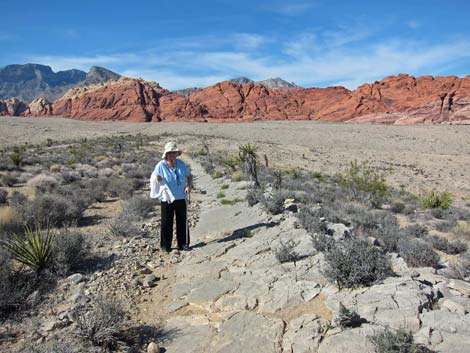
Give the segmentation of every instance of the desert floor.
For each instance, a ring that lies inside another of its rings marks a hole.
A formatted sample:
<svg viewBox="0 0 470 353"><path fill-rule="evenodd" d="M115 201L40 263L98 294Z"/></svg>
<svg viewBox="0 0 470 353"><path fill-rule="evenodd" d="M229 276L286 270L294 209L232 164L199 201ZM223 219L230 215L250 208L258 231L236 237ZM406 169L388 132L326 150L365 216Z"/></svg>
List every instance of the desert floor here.
<svg viewBox="0 0 470 353"><path fill-rule="evenodd" d="M48 138L53 140L88 139L101 136L136 134L158 135L162 142L162 150L165 139L176 139L185 151L200 150L205 142L211 150L220 150L236 153L239 144L252 143L259 147L260 162L264 163L266 154L270 166L279 167L300 167L307 170L329 174L344 171L352 160L367 161L383 173L388 183L419 194L427 190L448 191L454 195L456 203L461 205L470 204L470 126L434 125L397 126L377 125L358 125L304 121L280 121L237 123L135 123L82 121L70 119L50 118L11 118L0 118L0 147L18 144L45 142ZM161 151L156 151L156 156L160 155Z"/></svg>

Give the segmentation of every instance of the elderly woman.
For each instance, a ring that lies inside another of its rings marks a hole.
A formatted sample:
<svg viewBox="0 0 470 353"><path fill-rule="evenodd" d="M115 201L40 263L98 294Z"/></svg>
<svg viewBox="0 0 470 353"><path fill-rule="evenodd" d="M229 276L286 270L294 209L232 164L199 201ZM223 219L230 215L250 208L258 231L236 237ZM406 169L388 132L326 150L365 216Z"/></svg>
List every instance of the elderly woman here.
<svg viewBox="0 0 470 353"><path fill-rule="evenodd" d="M191 191L192 178L189 170L183 161L176 158L182 154L174 142L168 142L165 147L162 159L156 166L154 171L160 184L167 185L170 196L168 200L161 201L161 248L168 253L171 252L171 247L173 236L173 220L176 215L176 222L177 244L179 250L189 250L189 229L187 217L187 209L186 198Z"/></svg>

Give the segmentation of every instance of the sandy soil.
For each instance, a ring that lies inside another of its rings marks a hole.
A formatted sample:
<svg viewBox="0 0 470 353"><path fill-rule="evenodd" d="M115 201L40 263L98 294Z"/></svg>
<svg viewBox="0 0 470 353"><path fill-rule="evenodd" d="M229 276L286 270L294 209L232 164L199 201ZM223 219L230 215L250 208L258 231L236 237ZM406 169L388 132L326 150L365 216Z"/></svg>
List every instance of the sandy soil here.
<svg viewBox="0 0 470 353"><path fill-rule="evenodd" d="M270 166L287 167L300 167L304 169L330 174L346 169L351 160L368 161L385 173L388 182L398 186L403 185L407 190L418 193L425 190L434 189L453 193L458 204L470 203L470 126L432 125L398 126L374 125L358 125L305 121L283 121L240 123L149 123L94 122L55 118L0 118L0 147L14 144L37 143L50 139L63 140L123 134L138 134L159 135L164 141L168 135L173 135L184 149L188 151L201 148L204 140L212 150L229 150L235 153L239 144L251 142L258 146L261 159L264 163L264 154L268 157Z"/></svg>

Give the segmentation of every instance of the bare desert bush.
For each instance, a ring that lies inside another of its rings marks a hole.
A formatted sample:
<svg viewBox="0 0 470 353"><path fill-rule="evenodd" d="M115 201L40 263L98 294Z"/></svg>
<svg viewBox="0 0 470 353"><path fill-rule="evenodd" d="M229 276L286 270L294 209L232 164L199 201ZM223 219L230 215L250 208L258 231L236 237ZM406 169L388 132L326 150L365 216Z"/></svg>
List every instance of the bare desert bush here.
<svg viewBox="0 0 470 353"><path fill-rule="evenodd" d="M131 237L136 235L140 233L140 228L134 224L134 217L130 214L126 212L123 212L111 220L109 227L110 234L116 237Z"/></svg>
<svg viewBox="0 0 470 353"><path fill-rule="evenodd" d="M331 281L337 284L340 289L345 288L354 288L371 285L381 281L392 274L390 262L387 256L378 248L371 245L366 241L355 239L345 240L347 241L336 242L325 254L325 259L327 263L327 267L324 272L325 276Z"/></svg>
<svg viewBox="0 0 470 353"><path fill-rule="evenodd" d="M281 241L279 247L275 249L275 256L277 260L281 263L291 262L295 262L300 259L300 258L299 254L295 251L295 247L299 244L298 243L291 239L290 239L286 242Z"/></svg>
<svg viewBox="0 0 470 353"><path fill-rule="evenodd" d="M80 268L80 266L89 254L90 250L83 234L77 230L73 230L66 228L58 233L55 239L55 245L53 255L53 265L55 270L61 274L67 274Z"/></svg>
<svg viewBox="0 0 470 353"><path fill-rule="evenodd" d="M42 225L50 224L58 227L74 225L81 219L86 208L84 204L77 202L69 197L64 196L60 194L39 194L32 202L16 205L13 206L21 217L22 221L29 226Z"/></svg>
<svg viewBox="0 0 470 353"><path fill-rule="evenodd" d="M467 251L459 256L452 262L451 263L449 267L449 277L458 279L466 281L468 281L470 277L470 252Z"/></svg>
<svg viewBox="0 0 470 353"><path fill-rule="evenodd" d="M30 275L19 272L15 272L12 268L8 254L4 250L0 249L0 322L23 309L27 306L27 298L34 290L34 279Z"/></svg>
<svg viewBox="0 0 470 353"><path fill-rule="evenodd" d="M373 206L374 207L379 207L386 201L388 194L388 189L385 183L384 176L380 174L367 163L357 164L359 162L355 161L350 164L349 169L343 174L339 175L339 183L352 194L353 199Z"/></svg>
<svg viewBox="0 0 470 353"><path fill-rule="evenodd" d="M334 246L335 242L334 238L332 236L324 234L314 234L312 235L311 236L312 244L315 249L322 252L328 251Z"/></svg>
<svg viewBox="0 0 470 353"><path fill-rule="evenodd" d="M88 178L97 178L98 176L98 172L97 168L91 165L87 164L75 164L75 169L79 174L80 172L81 177Z"/></svg>
<svg viewBox="0 0 470 353"><path fill-rule="evenodd" d="M301 225L312 235L317 234L325 234L327 229L327 222L320 217L321 213L315 208L306 206L301 209L297 216Z"/></svg>
<svg viewBox="0 0 470 353"><path fill-rule="evenodd" d="M85 306L78 306L72 313L72 319L76 322L78 331L77 334L83 339L98 347L106 348L112 348L116 346L117 341L120 330L125 321L125 312L122 304L114 299L113 300L103 297L99 297L89 305Z"/></svg>
<svg viewBox="0 0 470 353"><path fill-rule="evenodd" d="M420 198L420 204L422 208L428 208L432 209L435 208L446 209L450 207L452 203L452 197L450 193L446 192L438 192L431 190L433 191L429 191Z"/></svg>
<svg viewBox="0 0 470 353"><path fill-rule="evenodd" d="M423 238L427 236L429 232L427 228L423 226L416 223L412 223L414 224L409 225L402 229L402 233L404 238Z"/></svg>
<svg viewBox="0 0 470 353"><path fill-rule="evenodd" d="M414 343L413 333L404 329L400 329L396 331L394 331L387 327L383 332L377 333L369 337L370 341L372 342L375 347L375 352L378 353L433 353L435 352L429 349L424 346Z"/></svg>
<svg viewBox="0 0 470 353"><path fill-rule="evenodd" d="M146 218L149 213L153 211L155 204L154 200L144 196L140 195L134 195L125 202L124 207L124 211L135 219L141 220Z"/></svg>
<svg viewBox="0 0 470 353"><path fill-rule="evenodd" d="M107 190L109 183L108 178L98 178L94 179L90 179L85 181L82 181L80 186L90 203L99 202L103 202L106 198Z"/></svg>
<svg viewBox="0 0 470 353"><path fill-rule="evenodd" d="M457 238L462 239L466 241L470 241L470 223L461 223L463 224L459 224L457 227L453 228L453 233Z"/></svg>
<svg viewBox="0 0 470 353"><path fill-rule="evenodd" d="M18 183L18 178L10 174L5 174L0 176L0 186L9 187L11 187Z"/></svg>
<svg viewBox="0 0 470 353"><path fill-rule="evenodd" d="M445 253L453 255L465 252L467 249L467 245L464 243L458 240L453 241L449 241L448 239L435 235L428 237L427 239L435 249L445 252Z"/></svg>
<svg viewBox="0 0 470 353"><path fill-rule="evenodd" d="M4 205L7 204L8 195L8 191L4 190L5 189L0 189L0 205Z"/></svg>
<svg viewBox="0 0 470 353"><path fill-rule="evenodd" d="M81 176L77 171L71 170L62 170L60 173L64 184L70 184L74 182L79 181L81 180Z"/></svg>
<svg viewBox="0 0 470 353"><path fill-rule="evenodd" d="M108 184L107 189L108 192L111 197L118 197L121 199L125 200L129 198L133 195L134 191L134 184L127 179L115 177L110 179Z"/></svg>
<svg viewBox="0 0 470 353"><path fill-rule="evenodd" d="M408 266L413 267L431 267L438 268L439 264L439 256L435 252L430 244L425 241L421 239L416 238L412 239L408 239L404 238L399 240L397 247L398 252L400 256L404 259Z"/></svg>
<svg viewBox="0 0 470 353"><path fill-rule="evenodd" d="M285 201L287 197L287 193L285 192L278 191L274 191L272 195L268 197L263 198L262 202L263 206L267 212L274 215L282 213L284 210L284 201Z"/></svg>
<svg viewBox="0 0 470 353"><path fill-rule="evenodd" d="M54 176L46 174L39 174L28 180L27 185L35 188L37 192L41 192L43 193L50 192L55 188L56 188L59 182L58 181Z"/></svg>
<svg viewBox="0 0 470 353"><path fill-rule="evenodd" d="M339 311L337 316L335 320L335 323L339 326L343 328L352 328L359 327L364 323L368 321L360 317L356 311L346 308L340 301L339 306Z"/></svg>
<svg viewBox="0 0 470 353"><path fill-rule="evenodd" d="M258 187L252 186L250 186L247 190L246 196L246 200L247 200L249 206L253 206L258 203L262 202L264 200L263 189Z"/></svg>

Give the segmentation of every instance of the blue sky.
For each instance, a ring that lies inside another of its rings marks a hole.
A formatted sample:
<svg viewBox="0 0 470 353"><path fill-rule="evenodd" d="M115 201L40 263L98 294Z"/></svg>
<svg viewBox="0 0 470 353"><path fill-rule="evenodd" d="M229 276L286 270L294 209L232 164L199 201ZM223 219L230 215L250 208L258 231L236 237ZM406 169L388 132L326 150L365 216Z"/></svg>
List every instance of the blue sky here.
<svg viewBox="0 0 470 353"><path fill-rule="evenodd" d="M54 71L76 68L86 71L93 65L103 66L124 75L158 81L164 88L175 89L195 86L202 87L237 76L246 76L255 80L279 77L306 87L323 87L331 85L342 85L352 89L365 82L372 82L389 75L404 73L415 75L456 75L462 77L470 73L470 2L463 0L445 2L441 0L375 1L277 0L245 1L213 0L172 1L166 0L113 1L103 0L57 1L16 0L2 2L2 19L0 23L0 66L16 63L21 64L31 62L50 65Z"/></svg>

